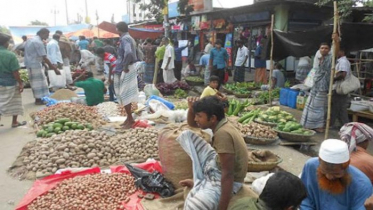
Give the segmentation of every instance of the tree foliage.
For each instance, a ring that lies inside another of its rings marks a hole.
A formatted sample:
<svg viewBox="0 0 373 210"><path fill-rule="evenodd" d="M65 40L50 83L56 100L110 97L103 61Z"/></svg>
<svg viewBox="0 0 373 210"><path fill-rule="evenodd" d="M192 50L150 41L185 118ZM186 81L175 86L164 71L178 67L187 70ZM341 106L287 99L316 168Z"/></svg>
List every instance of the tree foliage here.
<svg viewBox="0 0 373 210"><path fill-rule="evenodd" d="M150 2L149 3L145 3L141 0L135 0L133 1L137 4L139 4L139 8L144 11L147 11L147 14L145 14L145 17L151 19L155 18L154 19L159 23L162 23L163 21L163 13L162 13L164 6L165 8L165 4L164 0L150 0Z"/></svg>
<svg viewBox="0 0 373 210"><path fill-rule="evenodd" d="M192 12L193 12L194 8L194 5L189 5L188 2L190 1L186 0L179 0L178 6L178 10L179 14L183 14L188 15Z"/></svg>
<svg viewBox="0 0 373 210"><path fill-rule="evenodd" d="M368 6L372 7L373 5L372 0L338 0L337 2L339 14L342 19L346 18L352 13L353 7L362 6ZM331 5L333 2L333 0L318 0L320 1L316 4L320 6ZM373 14L367 14L367 15L364 20L365 21L369 21L370 23L373 19Z"/></svg>
<svg viewBox="0 0 373 210"><path fill-rule="evenodd" d="M1 33L9 34L10 36L10 33L9 29L3 26L0 26L0 33Z"/></svg>
<svg viewBox="0 0 373 210"><path fill-rule="evenodd" d="M34 20L36 21L31 21L29 25L36 25L43 26L47 26L49 25L45 22L42 22L38 20Z"/></svg>

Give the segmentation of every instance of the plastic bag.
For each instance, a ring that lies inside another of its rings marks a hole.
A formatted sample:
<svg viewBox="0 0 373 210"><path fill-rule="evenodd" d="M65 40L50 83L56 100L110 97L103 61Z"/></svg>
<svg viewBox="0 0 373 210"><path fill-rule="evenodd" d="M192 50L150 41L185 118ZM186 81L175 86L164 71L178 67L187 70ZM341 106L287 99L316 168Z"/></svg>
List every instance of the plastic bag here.
<svg viewBox="0 0 373 210"><path fill-rule="evenodd" d="M347 95L348 94L357 90L361 87L360 80L352 74L344 80L336 83L336 90L337 94Z"/></svg>
<svg viewBox="0 0 373 210"><path fill-rule="evenodd" d="M228 82L229 78L229 72L227 71L225 71L224 78L224 83Z"/></svg>
<svg viewBox="0 0 373 210"><path fill-rule="evenodd" d="M48 70L48 75L50 83L50 87L53 88L64 88L66 85L66 76L64 71L62 70L60 70L61 75L56 75L55 71L53 70Z"/></svg>
<svg viewBox="0 0 373 210"><path fill-rule="evenodd" d="M158 193L163 197L169 197L173 195L174 195L175 191L173 185L163 177L164 176L157 171L152 171L154 172L150 173L145 170L138 168L126 163L125 165L127 168L135 178L135 185L139 188L143 190L144 192L153 193Z"/></svg>
<svg viewBox="0 0 373 210"><path fill-rule="evenodd" d="M72 84L73 82L71 71L70 66L63 66L63 71L65 72L66 82L68 84Z"/></svg>
<svg viewBox="0 0 373 210"><path fill-rule="evenodd" d="M150 100L156 100L161 102L165 105L170 109L173 110L175 106L174 105L174 104L158 96L154 95L153 95L149 97L147 104L148 104Z"/></svg>
<svg viewBox="0 0 373 210"><path fill-rule="evenodd" d="M39 180L36 180L31 188L23 198L20 202L15 209L18 210L27 210L27 206L38 197L52 189L59 183L64 180L78 176L82 176L90 174L96 174L101 172L100 168L96 167L92 168L86 170L74 173L70 171L64 171L60 174L51 175ZM137 164L135 166L150 172L150 173L156 171L162 172L162 168L159 162L154 160L143 163ZM139 210L143 210L142 206L140 203L141 199L137 197L138 192L130 196L131 200L127 203L123 203L123 205L126 209ZM110 169L112 173L123 173L130 174L130 171L124 166L111 166Z"/></svg>
<svg viewBox="0 0 373 210"><path fill-rule="evenodd" d="M304 86L305 85L310 88L312 88L314 83L314 78L316 70L317 69L312 68L310 72L308 74L304 82Z"/></svg>
<svg viewBox="0 0 373 210"><path fill-rule="evenodd" d="M159 96L159 91L154 84L147 84L144 88L145 95L148 97L153 95L158 96Z"/></svg>

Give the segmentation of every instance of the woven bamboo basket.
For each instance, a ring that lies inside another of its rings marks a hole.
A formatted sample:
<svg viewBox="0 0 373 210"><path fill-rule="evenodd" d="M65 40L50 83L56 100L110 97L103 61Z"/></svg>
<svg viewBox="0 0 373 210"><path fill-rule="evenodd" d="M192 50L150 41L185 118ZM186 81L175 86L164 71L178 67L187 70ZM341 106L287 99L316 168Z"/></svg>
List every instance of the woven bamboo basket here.
<svg viewBox="0 0 373 210"><path fill-rule="evenodd" d="M223 86L222 85L222 89L225 93L229 94L233 94L233 91L227 89Z"/></svg>
<svg viewBox="0 0 373 210"><path fill-rule="evenodd" d="M272 139L262 138L255 137L251 136L244 136L244 138L245 142L249 144L260 145L264 145L271 144L275 142L280 139L277 137Z"/></svg>
<svg viewBox="0 0 373 210"><path fill-rule="evenodd" d="M312 137L316 134L316 132L312 130L308 130L312 132L312 134L307 135L291 133L287 132L279 131L278 129L274 129L278 134L280 138L291 142L306 142L310 141Z"/></svg>
<svg viewBox="0 0 373 210"><path fill-rule="evenodd" d="M254 172L269 171L273 169L279 164L283 161L280 157L276 155L277 159L277 161L275 162L248 162L248 172Z"/></svg>
<svg viewBox="0 0 373 210"><path fill-rule="evenodd" d="M273 123L269 122L259 121L256 119L254 119L254 122L264 125L268 126L272 128L277 127L277 123Z"/></svg>
<svg viewBox="0 0 373 210"><path fill-rule="evenodd" d="M204 82L203 81L199 82L187 80L184 81L186 81L188 85L193 86L203 86L204 84Z"/></svg>
<svg viewBox="0 0 373 210"><path fill-rule="evenodd" d="M249 98L250 96L250 94L243 94L233 93L235 97L240 98Z"/></svg>

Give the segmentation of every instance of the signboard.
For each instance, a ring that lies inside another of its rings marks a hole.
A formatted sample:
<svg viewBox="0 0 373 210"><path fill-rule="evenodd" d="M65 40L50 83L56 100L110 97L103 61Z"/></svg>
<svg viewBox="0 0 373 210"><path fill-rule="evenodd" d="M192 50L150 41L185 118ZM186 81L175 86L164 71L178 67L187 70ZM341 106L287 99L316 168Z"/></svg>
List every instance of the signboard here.
<svg viewBox="0 0 373 210"><path fill-rule="evenodd" d="M122 17L122 21L126 22L127 24L131 22L128 21L130 21L130 17L127 13L127 15L123 15Z"/></svg>
<svg viewBox="0 0 373 210"><path fill-rule="evenodd" d="M229 34L226 34L225 40L225 44L224 46L227 51L228 55L229 55L229 59L228 64L230 66L232 66L232 33L227 33Z"/></svg>
<svg viewBox="0 0 373 210"><path fill-rule="evenodd" d="M169 18L172 18L180 16L179 12L178 11L178 3L180 2L176 1L178 2L172 2L170 3L169 1L168 6Z"/></svg>
<svg viewBox="0 0 373 210"><path fill-rule="evenodd" d="M193 6L194 11L192 12L203 12L212 11L213 7L212 6L212 2L214 1L210 0L189 0L188 3L188 5L193 5L194 7Z"/></svg>
<svg viewBox="0 0 373 210"><path fill-rule="evenodd" d="M179 46L180 48L188 45L188 40L179 40L178 43L179 41ZM187 57L188 55L188 48L185 48L182 52L182 57Z"/></svg>

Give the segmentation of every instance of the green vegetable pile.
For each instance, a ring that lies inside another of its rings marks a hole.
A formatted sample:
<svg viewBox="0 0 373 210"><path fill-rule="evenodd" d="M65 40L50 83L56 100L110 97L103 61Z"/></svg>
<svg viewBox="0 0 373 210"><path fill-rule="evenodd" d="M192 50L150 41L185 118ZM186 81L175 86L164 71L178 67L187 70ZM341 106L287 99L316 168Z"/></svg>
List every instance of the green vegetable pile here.
<svg viewBox="0 0 373 210"><path fill-rule="evenodd" d="M225 84L224 88L230 91L236 92L238 90L247 90L252 89L250 90L257 88L258 86L253 82L240 82L242 83L236 82L238 83L229 84Z"/></svg>
<svg viewBox="0 0 373 210"><path fill-rule="evenodd" d="M90 131L91 130L93 130L93 126L89 123L87 123L84 125L78 122L73 122L68 118L62 118L50 123L43 126L43 129L38 131L37 133L37 137L47 137L47 138L52 136L55 134L60 134L68 130L82 130L86 129Z"/></svg>
<svg viewBox="0 0 373 210"><path fill-rule="evenodd" d="M185 78L185 80L195 82L204 82L204 79L198 76L189 76Z"/></svg>
<svg viewBox="0 0 373 210"><path fill-rule="evenodd" d="M28 71L24 69L23 69L19 71L21 80L24 82L22 83L29 84L30 80L29 82Z"/></svg>
<svg viewBox="0 0 373 210"><path fill-rule="evenodd" d="M226 113L230 116L238 116L239 113L246 107L250 105L250 104L247 100L243 102L241 102L237 100L233 99L234 100L230 100L229 103L228 113Z"/></svg>
<svg viewBox="0 0 373 210"><path fill-rule="evenodd" d="M258 98L260 102L264 103L268 103L269 99L269 91L265 91L261 93L260 94ZM280 96L280 88L276 88L271 91L271 98L274 99L278 99Z"/></svg>
<svg viewBox="0 0 373 210"><path fill-rule="evenodd" d="M282 123L278 124L277 129L280 131L292 133L296 134L307 135L311 135L312 133L311 131L303 128L301 127L303 126L296 122L291 122L291 121L289 122L285 122L287 123L281 122Z"/></svg>
<svg viewBox="0 0 373 210"><path fill-rule="evenodd" d="M293 115L285 111L281 111L280 108L281 107L272 107L267 110L259 114L257 119L255 120L259 122L277 123L275 124L291 122L297 121L296 120Z"/></svg>
<svg viewBox="0 0 373 210"><path fill-rule="evenodd" d="M188 96L187 92L179 88L175 91L174 96L177 98L186 98Z"/></svg>
<svg viewBox="0 0 373 210"><path fill-rule="evenodd" d="M234 92L234 94L242 94L247 95L251 93L251 91L250 91L245 88L237 88Z"/></svg>
<svg viewBox="0 0 373 210"><path fill-rule="evenodd" d="M246 113L240 118L239 118L238 122L242 124L247 124L253 122L254 119L258 117L261 112L261 110L259 109L255 109L251 111L247 113Z"/></svg>

